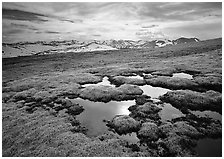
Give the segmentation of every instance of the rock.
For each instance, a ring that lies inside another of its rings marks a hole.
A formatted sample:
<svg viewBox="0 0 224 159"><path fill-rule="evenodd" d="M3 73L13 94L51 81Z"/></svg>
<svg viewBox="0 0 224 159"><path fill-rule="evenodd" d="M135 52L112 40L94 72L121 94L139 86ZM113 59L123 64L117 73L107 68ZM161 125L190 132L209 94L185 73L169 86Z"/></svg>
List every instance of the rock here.
<svg viewBox="0 0 224 159"><path fill-rule="evenodd" d="M146 83L144 79L133 78L129 78L124 76L114 76L116 77L111 77L110 76L109 81L114 84L119 86L125 84L141 85L145 85Z"/></svg>
<svg viewBox="0 0 224 159"><path fill-rule="evenodd" d="M149 122L145 122L147 123L143 123L140 129L137 133L138 138L144 140L150 141L154 141L158 140L159 136L159 131L158 127L155 123Z"/></svg>
<svg viewBox="0 0 224 159"><path fill-rule="evenodd" d="M158 77L150 78L151 79L146 79L146 83L153 86L167 88L175 90L178 89L185 89L198 90L199 88L198 89L198 84L196 83L192 80L184 78L173 77L159 76Z"/></svg>
<svg viewBox="0 0 224 159"><path fill-rule="evenodd" d="M208 91L209 92L201 93L188 90L178 90L176 91L168 92L162 96L160 96L160 100L164 101L162 102L167 102L171 104L178 109L180 109L201 110L201 111L208 110L215 111L219 113L222 113L222 102L221 93Z"/></svg>
<svg viewBox="0 0 224 159"><path fill-rule="evenodd" d="M67 107L68 112L67 110L68 114L74 115L78 115L84 111L84 110L83 106L82 106L78 104L74 104L68 108Z"/></svg>
<svg viewBox="0 0 224 159"><path fill-rule="evenodd" d="M125 134L138 131L140 127L140 123L131 117L127 115L118 115L114 117L107 125L108 126L111 128L113 128L119 135L124 134Z"/></svg>

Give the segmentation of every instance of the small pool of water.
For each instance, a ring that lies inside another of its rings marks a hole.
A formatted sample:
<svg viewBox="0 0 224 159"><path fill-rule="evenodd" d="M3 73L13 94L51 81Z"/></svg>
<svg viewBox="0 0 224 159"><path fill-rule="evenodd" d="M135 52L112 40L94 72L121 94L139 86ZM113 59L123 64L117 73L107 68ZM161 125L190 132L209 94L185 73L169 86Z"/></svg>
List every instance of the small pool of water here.
<svg viewBox="0 0 224 159"><path fill-rule="evenodd" d="M160 87L154 87L150 85L143 85L145 86L141 86L139 87L143 90L143 94L150 96L152 98L157 98L162 95L163 95L169 91L170 91L172 90Z"/></svg>
<svg viewBox="0 0 224 159"><path fill-rule="evenodd" d="M217 139L206 138L202 139L199 139L197 143L197 147L196 145L195 150L197 152L199 157L222 157L222 140L221 138Z"/></svg>
<svg viewBox="0 0 224 159"><path fill-rule="evenodd" d="M222 115L216 112L210 111L190 111L191 113L197 116L202 117L208 117L213 119L216 120L222 121Z"/></svg>
<svg viewBox="0 0 224 159"><path fill-rule="evenodd" d="M193 76L189 74L185 73L174 73L172 77L185 78L189 79L193 79Z"/></svg>
<svg viewBox="0 0 224 159"><path fill-rule="evenodd" d="M166 103L162 103L164 104L160 104L159 107L163 109L159 112L159 116L161 117L161 121L163 122L167 122L166 121L174 119L180 117L185 116L182 112L171 105L172 104Z"/></svg>
<svg viewBox="0 0 224 159"><path fill-rule="evenodd" d="M97 86L101 85L108 86L115 87L115 85L111 84L108 77L103 77L102 82L101 82L94 84L86 84L82 85L82 87L93 86Z"/></svg>
<svg viewBox="0 0 224 159"><path fill-rule="evenodd" d="M114 116L119 115L127 115L130 113L128 109L131 105L135 105L135 100L123 101L116 102L118 101L112 101L107 103L99 102L93 102L88 100L80 99L82 98L78 98L76 99L70 100L75 103L79 103L80 105L84 106L84 112L77 116L77 118L81 123L81 124L87 128L88 128L87 135L90 136L97 136L102 134L108 131L108 127L106 125L103 121L104 119L109 120L111 120Z"/></svg>
<svg viewBox="0 0 224 159"><path fill-rule="evenodd" d="M136 75L134 76L127 76L127 78L134 79L139 79L143 80L143 77L139 76L140 75Z"/></svg>

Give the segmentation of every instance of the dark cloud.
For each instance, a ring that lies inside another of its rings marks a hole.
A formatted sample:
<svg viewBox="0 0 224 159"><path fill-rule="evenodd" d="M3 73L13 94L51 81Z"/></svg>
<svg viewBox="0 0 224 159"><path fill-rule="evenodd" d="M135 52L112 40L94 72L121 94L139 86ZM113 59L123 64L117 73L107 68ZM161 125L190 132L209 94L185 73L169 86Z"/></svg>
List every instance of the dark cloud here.
<svg viewBox="0 0 224 159"><path fill-rule="evenodd" d="M93 34L93 36L97 37L101 37L101 35L99 34Z"/></svg>
<svg viewBox="0 0 224 159"><path fill-rule="evenodd" d="M24 21L36 21L43 22L48 21L43 19L40 17L47 17L45 16L44 15L30 12L17 10L11 9L4 9L3 7L2 12L2 18L5 19L19 20Z"/></svg>
<svg viewBox="0 0 224 159"><path fill-rule="evenodd" d="M54 34L60 34L60 32L54 31L45 31L45 33Z"/></svg>
<svg viewBox="0 0 224 159"><path fill-rule="evenodd" d="M201 16L203 16L215 11L215 12L219 12L221 15L222 3L218 2L207 2L209 3L201 2L195 2L189 3L191 2L179 3L175 3L171 2L173 3L143 3L142 5L142 9L139 10L138 13L141 16L146 17L144 18L151 17L155 19L163 21L176 20L182 20L180 21L187 20L191 20L196 19Z"/></svg>
<svg viewBox="0 0 224 159"><path fill-rule="evenodd" d="M158 25L150 25L146 26L142 26L142 28L154 28L160 26Z"/></svg>

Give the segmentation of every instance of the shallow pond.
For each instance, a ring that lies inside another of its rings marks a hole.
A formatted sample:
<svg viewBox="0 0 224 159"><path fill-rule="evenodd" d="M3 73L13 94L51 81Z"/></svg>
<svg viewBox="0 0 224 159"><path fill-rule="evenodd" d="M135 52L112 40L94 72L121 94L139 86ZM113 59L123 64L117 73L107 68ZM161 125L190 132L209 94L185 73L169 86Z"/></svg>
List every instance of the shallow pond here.
<svg viewBox="0 0 224 159"><path fill-rule="evenodd" d="M104 76L106 77L103 77L102 82L101 82L94 84L85 84L81 86L83 87L92 86L96 86L103 85L108 86L115 87L115 85L111 84L108 77Z"/></svg>
<svg viewBox="0 0 224 159"><path fill-rule="evenodd" d="M189 74L185 73L174 73L173 76L174 77L182 78L193 79L193 76Z"/></svg>
<svg viewBox="0 0 224 159"><path fill-rule="evenodd" d="M197 143L197 147L196 145L195 150L198 154L198 156L203 157L221 157L222 155L222 140L221 138L217 139L206 138L204 139L199 139Z"/></svg>
<svg viewBox="0 0 224 159"><path fill-rule="evenodd" d="M162 95L168 92L168 91L172 91L170 90L165 88L159 87L154 87L150 85L143 85L145 86L141 86L139 87L143 90L143 94L150 96L152 98L157 98Z"/></svg>
<svg viewBox="0 0 224 159"><path fill-rule="evenodd" d="M142 79L143 81L143 77L142 77L138 75L133 75L135 76L127 76L127 78L134 79Z"/></svg>
<svg viewBox="0 0 224 159"><path fill-rule="evenodd" d="M222 121L222 115L216 112L210 111L190 111L191 113L197 116L202 117L208 117L213 119L216 120Z"/></svg>
<svg viewBox="0 0 224 159"><path fill-rule="evenodd" d="M77 116L77 118L81 123L81 124L87 128L88 128L87 135L90 136L97 136L104 133L108 131L108 127L106 125L103 121L104 119L109 120L111 120L114 116L119 115L127 115L130 113L128 109L131 105L135 105L135 101L134 100L124 101L116 102L118 101L112 101L107 103L99 102L94 102L87 100L82 99L80 98L76 98L78 99L73 99L72 102L77 103L78 103L83 106L84 106L85 109L84 112Z"/></svg>
<svg viewBox="0 0 224 159"><path fill-rule="evenodd" d="M160 104L159 107L163 109L159 112L159 116L161 117L161 121L164 122L168 121L169 120L175 119L176 118L185 116L182 112L171 105L172 104L166 103L162 103L164 104Z"/></svg>

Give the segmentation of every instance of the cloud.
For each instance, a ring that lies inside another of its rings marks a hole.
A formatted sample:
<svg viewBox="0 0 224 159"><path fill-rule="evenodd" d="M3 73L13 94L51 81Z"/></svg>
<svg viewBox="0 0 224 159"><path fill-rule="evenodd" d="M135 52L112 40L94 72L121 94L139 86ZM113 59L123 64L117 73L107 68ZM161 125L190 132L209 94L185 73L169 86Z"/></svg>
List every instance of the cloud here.
<svg viewBox="0 0 224 159"><path fill-rule="evenodd" d="M60 32L52 31L45 31L45 33L54 34L60 34Z"/></svg>
<svg viewBox="0 0 224 159"><path fill-rule="evenodd" d="M125 2L112 2L114 3L96 2L87 3L79 2L44 2L46 3L38 2L9 2L3 2L2 19L4 40L6 39L11 42L16 41L36 40L67 39L88 40L96 38L104 40L109 39L125 39L136 40L148 38L158 38L167 37L171 38L183 36L196 36L201 39L205 39L220 36L222 20L222 2L205 2L171 3L164 2L160 3L152 2L137 2L133 3Z"/></svg>
<svg viewBox="0 0 224 159"><path fill-rule="evenodd" d="M151 28L158 27L160 25L156 25L152 24L154 25L142 26L142 28Z"/></svg>
<svg viewBox="0 0 224 159"><path fill-rule="evenodd" d="M30 12L29 12L17 10L7 9L5 9L3 7L2 11L3 19L21 20L24 21L33 21L44 22L48 20L42 19L42 17L46 17L44 15Z"/></svg>

